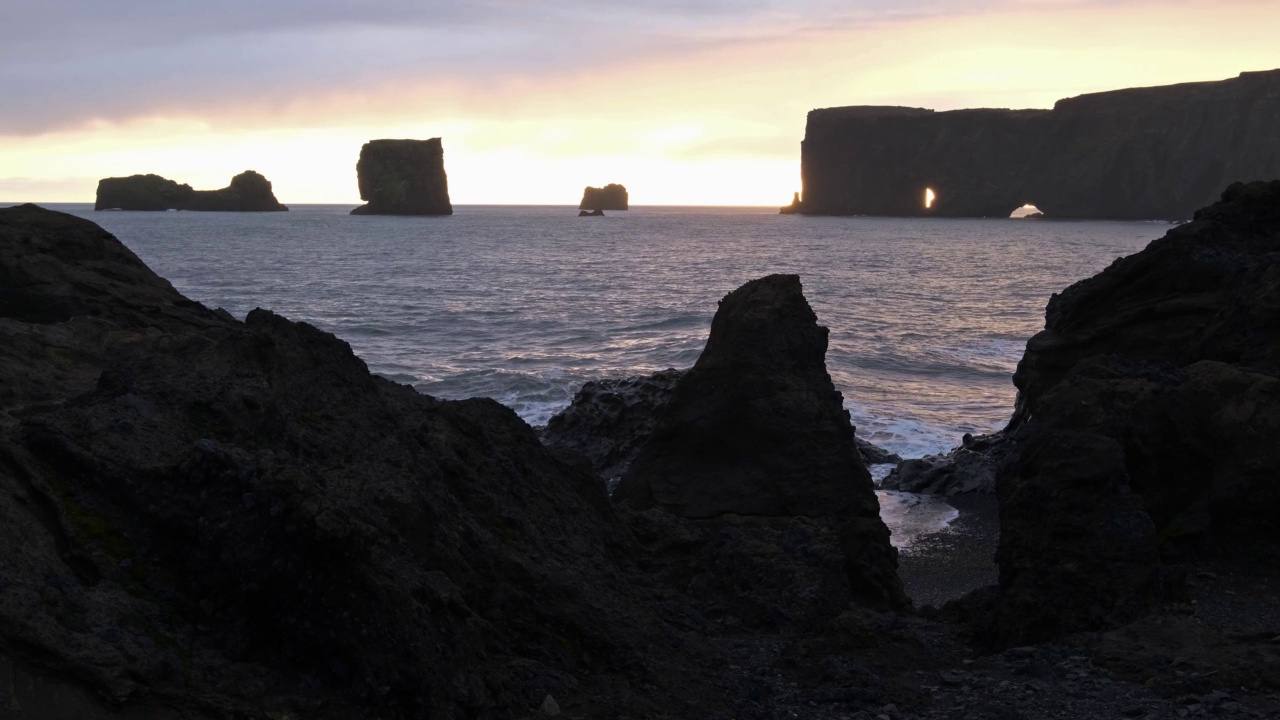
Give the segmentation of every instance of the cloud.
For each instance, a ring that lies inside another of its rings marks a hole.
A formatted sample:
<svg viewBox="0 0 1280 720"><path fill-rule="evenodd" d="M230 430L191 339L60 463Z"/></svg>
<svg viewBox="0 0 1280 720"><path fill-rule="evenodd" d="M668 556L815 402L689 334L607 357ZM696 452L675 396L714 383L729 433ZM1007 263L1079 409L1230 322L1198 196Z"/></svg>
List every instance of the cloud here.
<svg viewBox="0 0 1280 720"><path fill-rule="evenodd" d="M100 122L119 123L142 117L216 117L229 106L287 106L330 95L355 96L398 83L452 87L459 98L493 92L506 84L533 85L551 78L608 72L613 67L728 44L739 44L934 15L965 14L1027 4L1030 0L987 0L980 3L934 0L915 3L905 12L897 1L771 0L639 0L622 4L575 0L535 3L518 0L484 0L464 3L435 0L387 0L359 3L348 0L227 0L214 3L185 0L1 0L6 30L0 53L0 135L37 135Z"/></svg>

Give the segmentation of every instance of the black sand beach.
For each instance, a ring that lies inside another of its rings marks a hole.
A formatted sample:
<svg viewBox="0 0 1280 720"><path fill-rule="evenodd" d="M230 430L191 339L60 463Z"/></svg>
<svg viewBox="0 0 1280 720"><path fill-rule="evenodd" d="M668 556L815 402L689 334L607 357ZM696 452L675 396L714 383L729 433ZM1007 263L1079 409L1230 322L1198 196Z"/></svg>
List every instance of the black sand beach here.
<svg viewBox="0 0 1280 720"><path fill-rule="evenodd" d="M949 497L945 500L961 513L945 530L921 536L911 547L901 551L899 558L899 573L906 591L916 607L939 606L980 587L996 584L999 572L994 559L999 539L999 511L996 496L987 494L968 494Z"/></svg>

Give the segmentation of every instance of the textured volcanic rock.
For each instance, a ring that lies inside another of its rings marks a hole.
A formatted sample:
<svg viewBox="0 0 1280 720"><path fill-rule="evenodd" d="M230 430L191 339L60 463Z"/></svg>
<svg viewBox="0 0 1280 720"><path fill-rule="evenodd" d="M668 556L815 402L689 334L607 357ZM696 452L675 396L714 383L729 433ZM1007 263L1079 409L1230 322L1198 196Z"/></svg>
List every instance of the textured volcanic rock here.
<svg viewBox="0 0 1280 720"><path fill-rule="evenodd" d="M677 384L687 371L668 369L648 375L586 382L576 393L569 407L552 417L542 433L542 440L550 447L575 453L587 459L596 473L605 480L618 479L627 469L656 426L658 417L671 399ZM901 457L855 436L855 446L865 464L902 463Z"/></svg>
<svg viewBox="0 0 1280 720"><path fill-rule="evenodd" d="M367 204L352 210L352 215L452 215L452 210L444 165L441 138L426 140L373 140L362 146L357 168L360 196Z"/></svg>
<svg viewBox="0 0 1280 720"><path fill-rule="evenodd" d="M947 453L897 461L898 465L881 483L882 489L916 493L950 495L970 493L996 493L996 472L1000 463L1013 448L1002 432L975 437L966 433L961 445Z"/></svg>
<svg viewBox="0 0 1280 720"><path fill-rule="evenodd" d="M1274 509L1280 498L1280 311L1280 181L1230 186L1219 203L1197 212L1194 220L1049 300L1045 329L1031 339L1013 380L1020 391L1015 414L1006 433L1016 445L996 476L1001 507L1000 598L992 629L997 642L1022 643L1069 632L1117 625L1148 613L1161 597L1182 592L1174 560L1225 555L1274 561L1280 540Z"/></svg>
<svg viewBox="0 0 1280 720"><path fill-rule="evenodd" d="M670 399L684 371L668 369L645 376L593 381L584 384L576 394L570 406L550 419L542 436L546 445L579 453L588 459L596 472L605 479L619 477L625 471L655 427L657 418Z"/></svg>
<svg viewBox="0 0 1280 720"><path fill-rule="evenodd" d="M99 180L94 210L108 210L112 209L152 211L177 210L249 212L288 211L287 207L279 203L273 193L271 183L259 173L249 170L232 178L229 187L212 191L197 191L186 185L152 174Z"/></svg>
<svg viewBox="0 0 1280 720"><path fill-rule="evenodd" d="M182 297L105 231L81 219L25 206L0 211L0 545L0 656L81 685L112 704L182 710L184 717L259 717L265 711L313 717L480 717L536 705L549 692L563 692L581 676L606 670L645 618L629 618L609 557L623 539L597 478L556 461L512 411L486 399L444 403L370 375L346 343L305 324L255 309L243 324Z"/></svg>
<svg viewBox="0 0 1280 720"><path fill-rule="evenodd" d="M686 517L707 517L727 513L746 515L865 515L879 518L868 472L855 448L849 417L824 365L828 329L820 326L802 293L798 275L773 275L750 282L724 297L715 316L706 348L693 368L680 380L656 427L618 487L614 496L643 506L657 505Z"/></svg>
<svg viewBox="0 0 1280 720"><path fill-rule="evenodd" d="M586 187L580 205L580 210L616 210L623 211L628 210L628 192L623 185L610 183L602 188Z"/></svg>
<svg viewBox="0 0 1280 720"><path fill-rule="evenodd" d="M1071 218L1182 219L1214 200L1232 180L1265 180L1280 176L1280 103L1280 70L1250 73L1229 80L1097 93L1058 101L1053 110L963 110L940 112L917 108L860 106L814 110L809 115L802 150L803 201L797 209L808 214L1005 217L1027 202L1035 205L1047 217ZM924 207L925 188L932 188L938 196L930 209Z"/></svg>

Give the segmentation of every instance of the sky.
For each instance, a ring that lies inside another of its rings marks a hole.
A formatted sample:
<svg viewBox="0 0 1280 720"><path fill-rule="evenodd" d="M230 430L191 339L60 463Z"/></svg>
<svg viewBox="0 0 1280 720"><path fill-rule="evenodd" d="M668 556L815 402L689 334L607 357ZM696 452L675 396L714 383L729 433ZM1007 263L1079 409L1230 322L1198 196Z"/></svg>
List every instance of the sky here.
<svg viewBox="0 0 1280 720"><path fill-rule="evenodd" d="M625 184L633 204L782 205L799 189L799 150L809 109L862 103L952 109L968 107L1048 108L1059 98L1103 90L1235 77L1242 71L1280 68L1280 0L1129 2L1125 0L919 0L915 2L807 0L632 0L624 2L485 0L464 3L433 0L0 0L0 201L92 202L98 178L154 172L201 189L223 188L233 175L250 168L267 175L282 203L359 203L355 166L361 144L373 138L443 138L450 193L454 204L576 204L585 185Z"/></svg>

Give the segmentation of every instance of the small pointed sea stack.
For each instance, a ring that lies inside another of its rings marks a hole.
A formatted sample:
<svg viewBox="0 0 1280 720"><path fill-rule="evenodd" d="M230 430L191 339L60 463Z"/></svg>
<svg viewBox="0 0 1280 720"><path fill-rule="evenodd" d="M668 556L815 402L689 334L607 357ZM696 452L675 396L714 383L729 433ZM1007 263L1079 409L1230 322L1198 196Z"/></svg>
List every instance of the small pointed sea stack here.
<svg viewBox="0 0 1280 720"><path fill-rule="evenodd" d="M868 471L857 452L848 415L825 367L828 329L821 326L803 295L798 275L773 275L747 283L724 298L714 318L708 342L696 365L678 384L653 433L620 483L614 497L641 506L659 506L684 517L709 517L727 513L764 516L865 516L879 522L878 505Z"/></svg>
<svg viewBox="0 0 1280 720"><path fill-rule="evenodd" d="M353 215L451 215L452 211L443 159L442 143L440 137L427 140L372 140L362 147L357 167L358 180L361 197L367 203L351 211Z"/></svg>
<svg viewBox="0 0 1280 720"><path fill-rule="evenodd" d="M610 183L602 188L586 186L580 206L580 210L611 210L624 211L628 210L629 200L628 192L623 185Z"/></svg>

